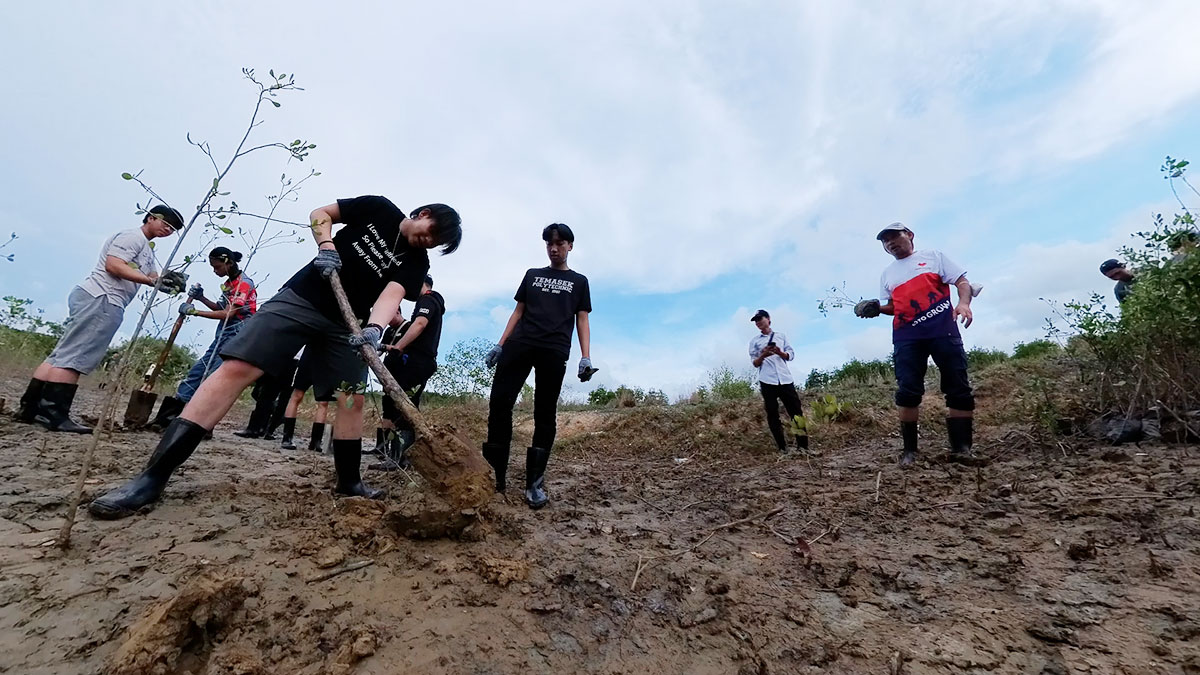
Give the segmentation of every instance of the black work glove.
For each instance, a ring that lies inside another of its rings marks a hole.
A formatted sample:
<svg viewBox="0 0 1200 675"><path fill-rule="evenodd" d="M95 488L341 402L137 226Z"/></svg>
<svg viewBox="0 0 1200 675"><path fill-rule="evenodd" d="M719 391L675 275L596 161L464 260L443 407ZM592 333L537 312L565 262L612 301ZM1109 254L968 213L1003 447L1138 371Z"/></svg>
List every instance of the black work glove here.
<svg viewBox="0 0 1200 675"><path fill-rule="evenodd" d="M873 318L879 316L881 312L879 299L861 300L855 305L854 310L855 315L861 318Z"/></svg>
<svg viewBox="0 0 1200 675"><path fill-rule="evenodd" d="M168 270L160 277L159 284L160 289L173 295L181 293L185 290L187 283L187 275L181 272L173 270Z"/></svg>

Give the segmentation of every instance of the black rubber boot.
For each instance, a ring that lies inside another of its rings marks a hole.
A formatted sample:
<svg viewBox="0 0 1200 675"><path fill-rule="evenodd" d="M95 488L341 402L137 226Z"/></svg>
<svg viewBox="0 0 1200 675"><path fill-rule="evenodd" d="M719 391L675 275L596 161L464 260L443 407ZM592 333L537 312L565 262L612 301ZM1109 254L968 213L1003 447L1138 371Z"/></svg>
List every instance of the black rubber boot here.
<svg viewBox="0 0 1200 675"><path fill-rule="evenodd" d="M496 477L496 492L503 493L506 488L506 476L510 452L509 446L485 442L482 447L482 455L488 463L493 469Z"/></svg>
<svg viewBox="0 0 1200 675"><path fill-rule="evenodd" d="M208 431L203 427L187 419L175 418L166 429L146 467L136 478L92 501L87 508L94 517L105 519L116 519L131 515L141 508L158 500L174 470L189 458Z"/></svg>
<svg viewBox="0 0 1200 675"><path fill-rule="evenodd" d="M806 434L802 436L797 436L795 440L797 450L803 454L808 454L809 448L809 438Z"/></svg>
<svg viewBox="0 0 1200 675"><path fill-rule="evenodd" d="M293 439L296 422L296 418L283 418L283 428L280 448L292 450L296 449Z"/></svg>
<svg viewBox="0 0 1200 675"><path fill-rule="evenodd" d="M389 445L389 456L398 464L400 468L407 470L411 468L411 462L409 456L409 451L415 442L415 433L411 430L400 430L393 432Z"/></svg>
<svg viewBox="0 0 1200 675"><path fill-rule="evenodd" d="M384 497L384 491L369 488L361 481L360 466L362 443L361 439L334 439L332 442L335 467L337 475L336 494L346 496L358 496L373 499L378 499Z"/></svg>
<svg viewBox="0 0 1200 675"><path fill-rule="evenodd" d="M278 404L275 409L271 412L269 421L266 426L266 430L263 436L263 440L275 440L275 433L283 422L283 411L286 407Z"/></svg>
<svg viewBox="0 0 1200 675"><path fill-rule="evenodd" d="M157 431L161 431L168 427L173 420L177 418L187 404L174 396L168 396L163 399L160 405L157 415L147 426L152 430Z"/></svg>
<svg viewBox="0 0 1200 675"><path fill-rule="evenodd" d="M46 381L34 378L31 378L26 390L20 400L20 407L18 411L17 417L19 421L27 423L33 423L37 414L39 404Z"/></svg>
<svg viewBox="0 0 1200 675"><path fill-rule="evenodd" d="M74 422L69 416L78 385L64 383L44 382L35 417L35 421L51 431L84 434L92 434L92 428Z"/></svg>
<svg viewBox="0 0 1200 675"><path fill-rule="evenodd" d="M973 417L947 417L947 426L950 448L950 460L961 463L972 465L979 463L986 464L986 460L982 460L974 454L972 449L973 441Z"/></svg>
<svg viewBox="0 0 1200 675"><path fill-rule="evenodd" d="M531 447L527 449L526 470L526 479L525 500L531 509L540 509L548 503L549 499L544 487L544 476L550 453L547 449Z"/></svg>
<svg viewBox="0 0 1200 675"><path fill-rule="evenodd" d="M310 441L308 448L311 451L321 452L324 433L325 423L318 422L314 422L312 426Z"/></svg>
<svg viewBox="0 0 1200 675"><path fill-rule="evenodd" d="M390 444L388 440L389 435L387 430L382 427L377 427L375 447L369 451L364 448L363 453L368 454L374 453L385 457Z"/></svg>
<svg viewBox="0 0 1200 675"><path fill-rule="evenodd" d="M901 454L899 462L900 466L905 467L909 466L915 463L917 457L918 437L918 421L907 422L901 421L901 434L903 441L903 450Z"/></svg>
<svg viewBox="0 0 1200 675"><path fill-rule="evenodd" d="M244 430L234 432L235 435L244 438L257 438L261 437L265 434L267 421L271 412L269 408L264 409L260 406L256 406L253 410L247 424L247 426Z"/></svg>

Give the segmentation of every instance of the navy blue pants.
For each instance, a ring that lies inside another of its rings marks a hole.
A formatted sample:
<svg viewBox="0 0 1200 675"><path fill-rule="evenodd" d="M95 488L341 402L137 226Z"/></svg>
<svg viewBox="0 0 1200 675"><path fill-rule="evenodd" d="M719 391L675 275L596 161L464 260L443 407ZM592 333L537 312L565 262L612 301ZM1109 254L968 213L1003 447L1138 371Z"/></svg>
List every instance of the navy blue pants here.
<svg viewBox="0 0 1200 675"><path fill-rule="evenodd" d="M899 342L894 344L894 367L897 380L896 404L901 407L919 407L925 391L924 381L927 370L928 361L931 357L939 369L941 378L941 389L945 397L947 407L955 410L972 411L976 408L973 393L968 377L966 356L961 337L946 336Z"/></svg>

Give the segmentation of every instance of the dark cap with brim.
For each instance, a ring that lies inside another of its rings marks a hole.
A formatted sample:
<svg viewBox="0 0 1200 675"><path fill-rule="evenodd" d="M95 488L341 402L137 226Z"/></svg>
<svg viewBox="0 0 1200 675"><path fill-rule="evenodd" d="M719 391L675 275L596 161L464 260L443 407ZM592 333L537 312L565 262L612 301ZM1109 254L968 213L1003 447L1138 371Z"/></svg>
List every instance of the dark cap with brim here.
<svg viewBox="0 0 1200 675"><path fill-rule="evenodd" d="M1106 274L1115 269L1124 268L1124 265L1119 261L1115 259L1110 259L1105 261L1101 264L1099 269L1102 274Z"/></svg>
<svg viewBox="0 0 1200 675"><path fill-rule="evenodd" d="M750 318L751 322L755 322L761 318L765 318L770 319L769 313L764 309L760 309Z"/></svg>
<svg viewBox="0 0 1200 675"><path fill-rule="evenodd" d="M434 282L432 275L427 274L424 279L424 284L430 286L428 287L433 288Z"/></svg>
<svg viewBox="0 0 1200 675"><path fill-rule="evenodd" d="M894 222L879 231L876 238L881 241L887 233L895 231L902 231L913 232L901 222Z"/></svg>

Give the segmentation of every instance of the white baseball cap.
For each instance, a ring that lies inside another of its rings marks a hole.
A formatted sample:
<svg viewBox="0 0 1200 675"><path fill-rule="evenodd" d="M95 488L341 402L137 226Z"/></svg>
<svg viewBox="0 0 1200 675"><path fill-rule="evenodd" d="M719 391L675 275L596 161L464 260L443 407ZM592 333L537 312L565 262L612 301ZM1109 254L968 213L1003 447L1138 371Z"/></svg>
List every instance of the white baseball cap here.
<svg viewBox="0 0 1200 675"><path fill-rule="evenodd" d="M909 228L902 223L897 221L890 224L884 228L878 233L876 238L882 241L886 233L894 231L905 231L912 232Z"/></svg>

